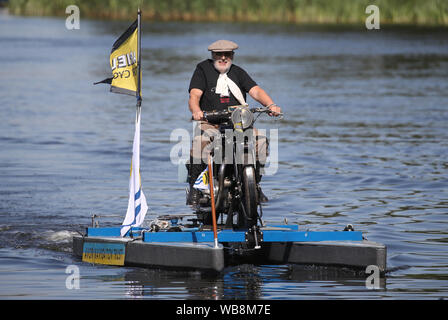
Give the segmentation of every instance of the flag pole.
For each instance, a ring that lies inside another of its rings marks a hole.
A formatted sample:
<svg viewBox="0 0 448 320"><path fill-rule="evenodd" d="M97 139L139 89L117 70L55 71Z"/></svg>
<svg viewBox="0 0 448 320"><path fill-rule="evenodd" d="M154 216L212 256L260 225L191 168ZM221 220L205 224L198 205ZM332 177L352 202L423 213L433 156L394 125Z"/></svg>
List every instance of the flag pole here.
<svg viewBox="0 0 448 320"><path fill-rule="evenodd" d="M137 113L139 113L141 106L142 99L141 96L141 11L139 7L138 9L137 26L138 30L137 37L138 37L137 54L138 61L137 62L138 73L137 86L137 95L136 93L137 99Z"/></svg>
<svg viewBox="0 0 448 320"><path fill-rule="evenodd" d="M137 27L137 84L136 99L137 97L136 106L136 122L135 124L136 128L136 132L141 130L140 129L141 104L142 103L141 92L141 45L140 41L141 35L141 19L140 21L141 13L140 8L138 8ZM140 189L141 187L140 165L137 173L133 173L138 175L138 178L133 179L138 179L139 183ZM132 163L134 159L134 154L131 164L131 171L133 170L132 167L136 164ZM138 162L140 162L140 151L138 151ZM140 139L139 139L137 148L140 150ZM133 146L133 155L135 151L135 146ZM134 144L136 143L134 140ZM138 125L138 130L137 128ZM135 141L135 136L134 139Z"/></svg>

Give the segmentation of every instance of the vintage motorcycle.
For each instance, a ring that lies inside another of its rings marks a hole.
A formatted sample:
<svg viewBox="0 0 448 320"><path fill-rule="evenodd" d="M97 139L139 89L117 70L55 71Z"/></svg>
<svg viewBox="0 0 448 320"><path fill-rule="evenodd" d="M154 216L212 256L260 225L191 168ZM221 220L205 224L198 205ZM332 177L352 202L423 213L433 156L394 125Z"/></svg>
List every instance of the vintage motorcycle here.
<svg viewBox="0 0 448 320"><path fill-rule="evenodd" d="M235 228L250 228L256 225L258 220L262 218L262 208L259 200L260 188L256 181L261 165L256 158L256 138L253 133L253 125L262 113L272 113L267 107L251 108L245 105L228 107L226 111L204 112L204 119L213 124L218 124L218 134L213 136L212 142L213 146L211 156L214 197L215 201L216 219L223 221L223 214L227 215L225 226ZM201 190L199 202L194 209L199 221L206 225L212 225L211 200L210 189ZM205 181L211 175L207 172L206 178L202 177ZM187 187L187 200L190 191Z"/></svg>

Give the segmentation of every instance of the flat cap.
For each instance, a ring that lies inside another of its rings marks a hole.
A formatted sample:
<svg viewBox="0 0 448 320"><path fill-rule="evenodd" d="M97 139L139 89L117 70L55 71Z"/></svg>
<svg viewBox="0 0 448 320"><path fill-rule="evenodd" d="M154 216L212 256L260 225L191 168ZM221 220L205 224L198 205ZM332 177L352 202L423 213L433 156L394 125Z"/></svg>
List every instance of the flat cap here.
<svg viewBox="0 0 448 320"><path fill-rule="evenodd" d="M234 42L226 40L219 40L215 42L208 46L208 50L214 52L223 52L236 50L238 47L238 45Z"/></svg>

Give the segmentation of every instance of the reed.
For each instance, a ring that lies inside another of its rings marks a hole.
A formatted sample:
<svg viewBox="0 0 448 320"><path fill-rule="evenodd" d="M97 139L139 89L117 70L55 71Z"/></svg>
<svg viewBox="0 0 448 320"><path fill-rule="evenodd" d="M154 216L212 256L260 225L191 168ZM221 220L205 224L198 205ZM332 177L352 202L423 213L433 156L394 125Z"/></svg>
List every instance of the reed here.
<svg viewBox="0 0 448 320"><path fill-rule="evenodd" d="M90 18L113 19L133 19L139 6L142 10L143 19L147 20L178 21L221 21L234 22L238 21L259 22L314 23L333 23L343 24L364 23L367 16L365 12L366 7L371 4L377 5L380 10L381 24L403 24L448 26L448 1L444 0L131 0L127 1L113 0L9 0L9 7L10 13L18 15L45 15L60 16L65 15L65 8L73 3L79 7L82 16Z"/></svg>

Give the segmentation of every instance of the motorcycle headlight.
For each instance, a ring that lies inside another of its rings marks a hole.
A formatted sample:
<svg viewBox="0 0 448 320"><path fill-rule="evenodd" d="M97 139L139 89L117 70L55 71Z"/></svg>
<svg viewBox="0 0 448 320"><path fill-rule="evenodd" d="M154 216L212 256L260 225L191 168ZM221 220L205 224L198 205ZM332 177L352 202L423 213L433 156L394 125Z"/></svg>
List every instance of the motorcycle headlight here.
<svg viewBox="0 0 448 320"><path fill-rule="evenodd" d="M238 108L232 112L231 119L234 125L234 128L242 130L247 128L251 126L253 122L253 113L248 109L250 108Z"/></svg>

